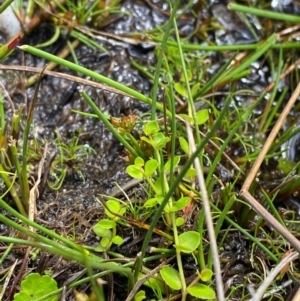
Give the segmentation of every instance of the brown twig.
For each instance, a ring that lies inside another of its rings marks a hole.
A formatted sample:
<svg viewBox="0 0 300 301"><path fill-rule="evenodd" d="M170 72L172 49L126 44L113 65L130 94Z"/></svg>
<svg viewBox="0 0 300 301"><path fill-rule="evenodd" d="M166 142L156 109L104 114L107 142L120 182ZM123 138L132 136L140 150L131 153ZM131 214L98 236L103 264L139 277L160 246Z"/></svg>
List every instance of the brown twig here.
<svg viewBox="0 0 300 301"><path fill-rule="evenodd" d="M100 83L85 79L75 76L63 73L56 72L45 69L44 72L45 75L49 75L55 77L64 79L84 85L91 86L96 88L100 88L107 91L118 94L126 96L130 96L129 95L123 92L113 88ZM27 66L21 66L1 65L0 63L0 70L8 70L23 71L28 72L41 73L42 69L42 68L31 67Z"/></svg>
<svg viewBox="0 0 300 301"><path fill-rule="evenodd" d="M32 248L30 247L28 247L25 254L22 264L18 273L15 278L9 293L7 300L11 301L12 300L14 299L15 292L17 288L18 283L20 282L23 276L26 271L26 267L28 262L30 253Z"/></svg>

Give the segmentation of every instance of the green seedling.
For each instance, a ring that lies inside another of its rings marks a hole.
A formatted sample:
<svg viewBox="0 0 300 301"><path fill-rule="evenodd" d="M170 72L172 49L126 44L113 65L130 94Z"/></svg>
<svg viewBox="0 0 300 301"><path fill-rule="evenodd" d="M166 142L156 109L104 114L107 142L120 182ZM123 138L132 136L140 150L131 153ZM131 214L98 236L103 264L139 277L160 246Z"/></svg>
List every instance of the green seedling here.
<svg viewBox="0 0 300 301"><path fill-rule="evenodd" d="M40 48L49 46L56 42L61 36L65 37L67 31L69 36L78 40L82 43L93 49L97 49L104 52L108 53L108 51L98 43L96 42L94 37L85 27L88 22L88 19L92 18L99 10L98 6L101 5L100 0L96 0L92 4L88 1L64 1L64 3L55 2L59 11L52 15L50 19L55 29L52 37L48 40L36 46ZM111 11L109 6L106 11L108 18L111 12ZM44 6L43 8L46 12L48 8ZM90 21L88 25L91 25Z"/></svg>
<svg viewBox="0 0 300 301"><path fill-rule="evenodd" d="M48 181L48 184L51 189L56 190L60 189L67 175L70 171L78 174L80 178L84 181L84 176L81 171L81 169L85 161L89 156L90 154L95 152L91 147L87 145L83 145L79 144L79 138L75 135L68 144L63 142L57 130L57 134L56 147L58 148L59 154L54 160L51 166L51 175L54 179L54 181Z"/></svg>
<svg viewBox="0 0 300 301"><path fill-rule="evenodd" d="M170 140L170 138L165 136L160 130L158 123L155 121L149 121L144 127L144 134L147 136L142 136L141 139L149 144L156 150L162 149L162 148L166 146L166 142L167 144Z"/></svg>
<svg viewBox="0 0 300 301"><path fill-rule="evenodd" d="M138 156L134 161L134 164L128 166L126 170L129 175L137 179L144 179L149 185L152 197L147 200L144 205L145 208L150 208L157 205L161 205L164 198L164 192L168 189L167 180L172 165L173 169L179 169L179 164L181 160L181 156L175 156L163 164L159 164L159 160L165 159L160 154L161 150L165 148L169 139L160 131L160 127L156 121L150 121L144 127L143 131L145 135L140 138L151 145L153 148L158 160L152 158L147 161ZM186 207L190 204L191 198L187 196L182 196L177 199L174 195L164 207L165 216L167 220L167 224L173 228L174 238L174 247L176 251L177 262L179 267L179 270L169 267L164 267L160 273L162 277L171 290L181 290L184 295L189 294L186 286L182 268L181 257L184 254L192 254L199 248L201 237L199 233L194 231L188 231L179 235L177 227L184 225L184 219L175 215L180 211L184 211ZM201 296L205 299L212 299L215 295L214 291L208 286L205 292L206 285L195 282L189 289L194 296ZM186 140L182 137L179 142L184 153L190 154L190 148ZM199 115L199 122L208 120L208 110L203 110ZM195 173L192 172L192 167L186 175L186 179L195 177ZM182 185L180 186L186 194L190 193L189 189ZM165 189L161 189L163 185Z"/></svg>
<svg viewBox="0 0 300 301"><path fill-rule="evenodd" d="M129 165L126 169L127 173L134 178L138 179L142 179L144 178L153 189L154 191L158 192L152 180L152 177L156 170L158 166L158 162L154 159L147 160L145 164L143 159L139 157L138 156L135 160L133 165Z"/></svg>
<svg viewBox="0 0 300 301"><path fill-rule="evenodd" d="M27 275L25 279L21 282L21 291L14 296L14 301L34 301L41 298L41 297L45 296L44 301L57 301L58 297L57 295L50 297L45 297L49 294L57 290L57 285L56 281L52 278L46 275L42 276L37 273L32 273Z"/></svg>
<svg viewBox="0 0 300 301"><path fill-rule="evenodd" d="M23 215L27 214L28 207L28 203L26 201L26 189L23 189L23 182L21 181L22 188L19 193L18 189L19 185L15 183L17 177L22 178L21 161L19 157L19 149L17 144L19 135L19 127L21 118L23 115L22 107L15 111L12 119L11 124L8 124L5 117L4 104L2 93L0 93L0 126L1 124L0 133L0 176L5 184L7 191L3 195L9 192L19 210ZM24 176L27 177L27 170ZM16 171L12 171L15 166Z"/></svg>
<svg viewBox="0 0 300 301"><path fill-rule="evenodd" d="M120 202L116 200L108 200L105 205L106 206L105 211L106 216L110 219L103 219L98 222L93 228L95 234L101 238L99 246L95 248L95 251L100 252L108 251L112 244L118 245L123 242L123 238L116 234L117 230L117 221L126 213L126 208L121 206Z"/></svg>

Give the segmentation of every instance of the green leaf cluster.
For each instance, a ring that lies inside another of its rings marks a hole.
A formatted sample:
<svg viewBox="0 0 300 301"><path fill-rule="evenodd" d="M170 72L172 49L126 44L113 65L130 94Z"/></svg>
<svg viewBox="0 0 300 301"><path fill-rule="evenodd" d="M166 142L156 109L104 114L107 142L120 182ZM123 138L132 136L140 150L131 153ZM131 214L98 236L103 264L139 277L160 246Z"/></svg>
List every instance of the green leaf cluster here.
<svg viewBox="0 0 300 301"><path fill-rule="evenodd" d="M112 244L118 245L123 242L123 238L116 234L117 221L120 219L120 216L124 215L126 211L126 208L122 207L119 201L115 200L108 200L106 203L105 213L108 219L104 219L100 220L97 224L93 226L93 230L95 234L101 238L99 245L94 250L100 252L108 251Z"/></svg>

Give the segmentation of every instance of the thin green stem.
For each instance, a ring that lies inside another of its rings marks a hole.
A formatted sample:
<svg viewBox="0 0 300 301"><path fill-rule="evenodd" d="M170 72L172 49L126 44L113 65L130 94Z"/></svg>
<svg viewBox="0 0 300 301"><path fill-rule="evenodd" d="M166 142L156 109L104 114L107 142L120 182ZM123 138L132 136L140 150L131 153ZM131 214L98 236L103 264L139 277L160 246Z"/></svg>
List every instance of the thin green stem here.
<svg viewBox="0 0 300 301"><path fill-rule="evenodd" d="M228 145L232 140L232 139L236 134L236 133L240 128L243 123L247 120L255 108L261 101L264 97L266 93L266 92L261 95L251 107L249 107L245 113L239 116L238 121L234 127L229 131L229 134L225 141L223 142L221 147L216 156L210 168L208 173L206 182L210 181L215 170L220 161L223 154L225 150ZM229 94L229 99L233 98Z"/></svg>
<svg viewBox="0 0 300 301"><path fill-rule="evenodd" d="M189 80L186 67L185 60L183 53L183 51L181 45L181 41L178 30L176 20L174 20L174 26L177 42L177 48L179 52L180 59L183 73L184 77L185 85L187 92L188 98L187 96L188 104L188 112L191 117L192 115L193 121L194 119L194 124L197 125L195 108ZM199 127L195 126L196 138L196 142L197 146L199 144L201 139L200 138ZM199 155L200 155L201 158L201 152ZM201 159L201 163L202 165L202 161Z"/></svg>
<svg viewBox="0 0 300 301"><path fill-rule="evenodd" d="M145 155L140 146L138 142L135 138L131 133L127 133L126 135L129 139L130 141L134 146L137 151L137 153L138 153L140 157L144 158L145 156Z"/></svg>
<svg viewBox="0 0 300 301"><path fill-rule="evenodd" d="M216 237L218 237L221 227L226 217L227 216L230 209L237 200L236 201L236 196L233 192L229 199L221 213L220 217L219 217L215 227L215 233ZM209 252L207 261L207 265L210 270L212 266L212 253L210 249Z"/></svg>
<svg viewBox="0 0 300 301"><path fill-rule="evenodd" d="M2 264L7 257L11 251L15 244L16 243L10 243L9 246L8 246L3 254L0 259L0 265L2 265Z"/></svg>
<svg viewBox="0 0 300 301"><path fill-rule="evenodd" d="M300 23L300 18L299 16L276 12L259 8L249 7L251 6L245 6L233 3L229 3L228 5L228 9L248 14L250 14L263 17L265 18L274 19L278 20L291 22L296 23Z"/></svg>
<svg viewBox="0 0 300 301"><path fill-rule="evenodd" d="M170 149L171 153L169 154L168 154L171 161L170 162L170 169L169 186L172 185L174 177L174 172L173 174L174 166L174 160L176 147L177 133L176 129L177 127L177 123L176 118L171 118L170 123L171 121L171 132L170 137L171 141L170 145L171 145ZM174 86L173 80L171 76L168 76L168 88L165 88L166 92L166 96L168 107L173 117L176 113L175 108ZM169 65L166 59L165 60L165 65L167 72L167 74L171 74L170 70Z"/></svg>
<svg viewBox="0 0 300 301"><path fill-rule="evenodd" d="M4 134L5 126L5 117L4 104L3 95L0 91L0 135L2 136Z"/></svg>
<svg viewBox="0 0 300 301"><path fill-rule="evenodd" d="M176 257L179 275L181 283L181 292L182 294L181 301L185 301L186 300L187 292L187 288L185 278L182 261L181 255L181 251L180 250L176 248ZM180 244L179 241L178 233L176 223L175 217L175 213L172 213L171 216L173 226L173 230L174 240L175 245L179 245Z"/></svg>
<svg viewBox="0 0 300 301"><path fill-rule="evenodd" d="M240 232L247 237L252 241L257 244L257 246L261 248L270 258L276 262L278 262L279 259L263 244L256 238L251 235L248 231L244 229L238 224L233 221L232 220L232 219L227 216L225 218L227 222L228 222ZM217 212L221 214L222 212L216 205L212 204L211 203L212 208Z"/></svg>
<svg viewBox="0 0 300 301"><path fill-rule="evenodd" d="M87 76L91 77L93 79L97 80L115 88L147 104L152 105L152 99L126 86L95 72L83 67L51 54L33 47L28 45L23 45L18 47L19 48L34 55L41 57L47 60L51 61ZM156 108L163 112L164 109L162 103L156 103ZM167 109L166 113L169 118L173 118L171 114Z"/></svg>
<svg viewBox="0 0 300 301"><path fill-rule="evenodd" d="M261 47L261 43L234 45L219 45L211 46L194 44L182 43L182 49L185 51L208 51L206 52L215 51L238 51L251 50L255 50ZM281 48L286 49L296 49L300 47L300 43L298 42L289 42L283 43L285 42L281 43L277 43L270 46L271 49L277 49ZM173 47L177 47L177 42L168 41L166 45ZM160 38L156 37L152 37L154 41L160 42L163 40Z"/></svg>
<svg viewBox="0 0 300 301"><path fill-rule="evenodd" d="M11 181L8 175L9 174L3 167L1 163L0 165L0 175L2 178L4 182L14 201L18 209L22 215L27 216L27 209L26 211L21 201L15 188L14 187L14 181Z"/></svg>
<svg viewBox="0 0 300 301"><path fill-rule="evenodd" d="M267 102L263 113L261 117L259 129L259 132L264 133L266 132L269 127L272 120L273 119L269 119L270 115L274 116L274 114L271 114L277 106L278 105L274 106L275 96L276 98L276 105L277 103L277 98L278 86L280 79L280 75L282 72L283 65L284 61L283 56L283 51L284 50L280 49L279 53L279 57L277 51L276 52L276 56L278 56L278 67L276 71L274 69L272 73L273 75L273 82L275 78L275 83L270 96ZM273 57L272 55L271 59L272 61L269 65L273 67L274 63L272 59ZM268 124L266 121L268 118Z"/></svg>
<svg viewBox="0 0 300 301"><path fill-rule="evenodd" d="M159 89L158 88L159 84L159 80L161 73L161 68L163 60L163 55L159 55L157 56L158 60L156 65L156 69L154 77L154 82L152 90L152 97L151 116L151 120L155 120L156 118L156 102ZM178 0L177 0L173 8L169 19L166 25L165 32L161 43L159 47L162 49L160 49L161 53L164 53L167 45L167 41L170 35L171 27L172 29L173 20L175 20L175 18L180 1Z"/></svg>
<svg viewBox="0 0 300 301"><path fill-rule="evenodd" d="M116 272L127 276L129 280L131 288L134 286L133 276L130 268L124 267L116 264L112 262L102 262L102 258L89 254L80 252L61 245L60 244L60 248L37 241L26 240L10 237L4 236L0 236L0 241L10 243L14 243L20 245L26 245L35 247L50 252L48 253L57 254L68 260L73 260L84 265L84 266L89 267L98 268L108 272L108 273L112 272ZM0 218L4 220L2 215L0 213ZM13 222L14 225L18 225L17 224Z"/></svg>
<svg viewBox="0 0 300 301"><path fill-rule="evenodd" d="M10 144L10 149L12 156L12 161L15 166L17 173L18 177L22 176L21 175L21 167L19 161L18 154L16 146L16 142L14 141L13 140Z"/></svg>
<svg viewBox="0 0 300 301"><path fill-rule="evenodd" d="M157 189L152 181L152 178L150 177L146 177L145 175L145 179L156 195L158 194L158 193Z"/></svg>
<svg viewBox="0 0 300 301"><path fill-rule="evenodd" d="M262 188L262 192L269 207L270 208L268 208L273 215L285 228L286 226L286 225L284 221L280 215L277 208L276 208L274 204L274 200L276 195L273 195L273 198L271 199L267 192L263 189Z"/></svg>
<svg viewBox="0 0 300 301"><path fill-rule="evenodd" d="M8 0L4 1L4 2L0 7L0 14L3 13L8 6L13 3L14 0Z"/></svg>
<svg viewBox="0 0 300 301"><path fill-rule="evenodd" d="M19 47L21 49L32 54L43 58L47 60L52 61L58 64L66 67L70 69L92 78L110 86L114 87L119 90L125 93L146 103L151 104L152 100L148 97L128 87L106 77L81 66L46 52L28 45L24 45Z"/></svg>
<svg viewBox="0 0 300 301"><path fill-rule="evenodd" d="M195 96L195 99L197 99L201 96L205 94L205 93L213 88L215 83L218 82L220 82L219 78L223 75L225 71L230 65L236 56L236 54L231 57L233 58L228 59L228 60L217 72L203 87L199 90Z"/></svg>
<svg viewBox="0 0 300 301"><path fill-rule="evenodd" d="M26 8L26 22L28 22L33 18L34 12L36 6L36 2L33 0L29 0L27 5Z"/></svg>
<svg viewBox="0 0 300 301"><path fill-rule="evenodd" d="M31 125L33 121L34 110L36 105L40 84L43 74L45 67L44 68L40 75L39 76L37 84L33 98L30 104L30 105L26 122L23 135L23 139L22 160L22 165L21 174L19 174L20 179L21 193L22 201L25 206L26 211L28 212L29 208L29 197L30 193L28 177L27 172L28 164L27 166L28 148L28 139Z"/></svg>
<svg viewBox="0 0 300 301"><path fill-rule="evenodd" d="M272 34L265 42L260 43L260 47L249 57L243 62L241 63L236 67L236 63L233 68L228 69L228 71L224 72L224 73L219 80L220 82L229 80L234 77L238 75L248 67L261 56L276 42L276 38L277 38L276 34Z"/></svg>
<svg viewBox="0 0 300 301"><path fill-rule="evenodd" d="M197 222L198 226L198 232L200 235L200 243L198 247L198 258L201 271L202 270L206 268L204 253L203 243L205 235L204 234L205 230L204 232L205 213L203 206L200 211L199 217Z"/></svg>
<svg viewBox="0 0 300 301"><path fill-rule="evenodd" d="M79 251L83 251L83 247L76 244L67 239L60 235L32 221L9 206L6 202L1 199L0 200L0 206L4 208L7 211L18 219L25 223L25 224L34 228L41 232L45 233L46 235L63 243L67 246L71 248L76 249ZM25 234L28 235L27 231L30 231L21 226L20 231L22 232L26 232ZM46 243L50 242L47 239Z"/></svg>
<svg viewBox="0 0 300 301"><path fill-rule="evenodd" d="M287 86L285 87L284 87L282 92L277 100L275 105L273 109L269 112L268 113L267 119L263 127L262 134L263 132L264 134L271 125L273 120L274 123L274 118L277 113L278 113L279 109L282 105L282 104L285 99L285 97L289 89L289 87ZM277 88L275 91L277 92Z"/></svg>

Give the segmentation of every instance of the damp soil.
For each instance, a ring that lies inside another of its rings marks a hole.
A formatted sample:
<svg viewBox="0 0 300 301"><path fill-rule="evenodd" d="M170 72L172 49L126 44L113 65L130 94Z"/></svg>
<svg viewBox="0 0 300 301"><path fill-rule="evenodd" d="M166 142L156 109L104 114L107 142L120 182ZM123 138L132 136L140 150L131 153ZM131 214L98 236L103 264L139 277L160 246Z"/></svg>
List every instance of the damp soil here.
<svg viewBox="0 0 300 301"><path fill-rule="evenodd" d="M114 195L116 191L116 184L123 186L132 180L125 172L126 164L124 160L126 154L122 146L98 119L75 114L72 110L92 112L78 92L79 87L84 89L102 111L114 117L127 116L134 113L139 116L150 111L149 106L127 96L117 94L98 88L75 84L69 81L45 75L41 82L38 93L38 101L35 109L33 129L31 139L44 142L56 139L58 134L65 143L70 143L73 136L79 136L79 143L95 150L80 165L81 174L71 166L60 189L56 191L46 188L38 199L36 221L63 235L71 235L76 228L75 236L78 243L94 246L99 242L93 233L92 227L103 215L102 207L97 199L105 195ZM131 62L131 58L146 66L152 66L156 63L154 47L145 43L120 43L120 39L112 39L108 42L103 40L99 42L109 53L91 49L84 45L79 45L75 50L79 64L128 86L146 95L150 94L152 83L135 68ZM221 45L253 43L260 38L258 27L256 37L252 33L238 16L228 11L222 1L208 1L199 7L197 16L189 12L178 22L181 36L191 36L191 42L200 43L201 39L191 34L203 20L214 17L224 28L209 32L209 38ZM100 30L104 32L121 36L135 32L144 33L167 21L169 14L169 8L165 1L148 1L122 1L121 8L131 13L117 19ZM254 270L250 261L251 241L236 233L228 235L222 257L223 261L225 287L232 285L241 285L244 281L244 275ZM28 268L41 273L48 269L52 270L54 277L60 287L66 285L74 275L79 275L83 268L74 263L65 261L59 257L41 252L35 261L29 261ZM0 80L16 108L25 105L25 112L34 96L36 85L25 89L24 83L31 73L11 71L1 71ZM126 243L115 250L127 257L135 258L145 234L144 230L136 229L118 228ZM258 63L253 65L253 73L239 83L240 88L250 89L258 94L270 83L269 76L270 71ZM18 50L3 63L7 65L23 65L42 68L47 62ZM36 45L52 36L53 30L49 24L45 22L23 39L22 44ZM114 288L107 289L106 294L113 300L125 300L124 279L116 275L112 281ZM217 53L210 53L207 59L212 63L207 75L211 77L227 59ZM274 7L270 4L270 8L287 12L299 13L299 7L291 4ZM66 40L61 38L46 50L55 54L66 45ZM16 259L24 257L24 250L17 249L8 257L7 267ZM196 268L187 256L185 264L186 275L194 275ZM245 106L253 101L253 97L236 98L236 105ZM6 97L5 107L8 118L12 115L12 106ZM64 67L58 66L54 71L77 75ZM74 300L73 290L64 293L64 300ZM144 193L133 184L128 192L133 194ZM58 155L58 149L49 143L49 152ZM151 245L159 246L161 242L154 236ZM9 229L1 225L1 233L9 235ZM215 97L219 107L226 98ZM154 297L151 291L147 291L148 300ZM260 114L264 108L260 107L255 113ZM89 286L79 288L89 291Z"/></svg>

